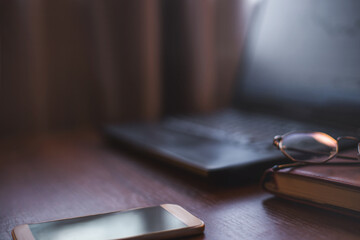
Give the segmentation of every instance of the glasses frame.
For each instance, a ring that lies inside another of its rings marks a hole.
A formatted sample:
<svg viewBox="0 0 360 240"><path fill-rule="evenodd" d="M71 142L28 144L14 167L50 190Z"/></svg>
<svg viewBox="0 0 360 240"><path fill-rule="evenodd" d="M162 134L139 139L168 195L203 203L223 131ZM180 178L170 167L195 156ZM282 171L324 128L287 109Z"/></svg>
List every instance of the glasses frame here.
<svg viewBox="0 0 360 240"><path fill-rule="evenodd" d="M293 132L290 132L283 135L278 135L274 137L273 141L273 145L279 149L285 156L294 162L294 163L279 165L274 166L274 168L279 169L289 167L307 165L318 165L325 164L336 157L348 160L360 161L360 139L356 137L350 136L341 136L336 138L336 139L325 133L321 132L313 132L309 131L309 132L304 131L300 132L301 131L297 131ZM326 159L320 162L303 161L297 160L287 153L283 146L283 139L288 136L290 135L297 134L310 134L313 133L319 133L325 135L330 138L336 141L336 151ZM352 140L357 142L357 151L358 149L357 157L353 157L341 155L337 154L339 153L339 141L344 139L348 140Z"/></svg>

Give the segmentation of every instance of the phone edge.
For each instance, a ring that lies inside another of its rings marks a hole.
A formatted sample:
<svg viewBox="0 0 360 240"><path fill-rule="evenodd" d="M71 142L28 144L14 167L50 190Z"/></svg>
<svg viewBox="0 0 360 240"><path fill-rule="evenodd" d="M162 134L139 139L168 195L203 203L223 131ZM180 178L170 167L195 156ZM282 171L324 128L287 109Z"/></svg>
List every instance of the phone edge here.
<svg viewBox="0 0 360 240"><path fill-rule="evenodd" d="M161 204L160 206L173 215L189 227L200 227L200 228L205 226L204 222L186 210L182 207L176 204Z"/></svg>
<svg viewBox="0 0 360 240"><path fill-rule="evenodd" d="M23 224L25 225L20 225L15 227L12 231L12 235L14 240L35 240L34 236L33 236L28 224Z"/></svg>

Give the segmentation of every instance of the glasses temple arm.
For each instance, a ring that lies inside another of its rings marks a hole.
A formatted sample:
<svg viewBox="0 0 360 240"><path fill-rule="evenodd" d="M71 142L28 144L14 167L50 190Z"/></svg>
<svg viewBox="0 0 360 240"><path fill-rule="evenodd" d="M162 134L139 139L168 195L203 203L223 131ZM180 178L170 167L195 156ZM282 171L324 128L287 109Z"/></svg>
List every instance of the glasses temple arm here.
<svg viewBox="0 0 360 240"><path fill-rule="evenodd" d="M303 153L309 153L321 155L328 155L328 153L324 152L314 151L306 150L295 148L286 148L283 150L288 150L295 151ZM350 160L359 160L359 157L355 158L357 157L353 157L341 155L339 155L337 153L336 157L339 158Z"/></svg>
<svg viewBox="0 0 360 240"><path fill-rule="evenodd" d="M358 157L353 157L341 155L336 155L337 158L340 158L350 160L355 160L359 161L360 159L358 154Z"/></svg>

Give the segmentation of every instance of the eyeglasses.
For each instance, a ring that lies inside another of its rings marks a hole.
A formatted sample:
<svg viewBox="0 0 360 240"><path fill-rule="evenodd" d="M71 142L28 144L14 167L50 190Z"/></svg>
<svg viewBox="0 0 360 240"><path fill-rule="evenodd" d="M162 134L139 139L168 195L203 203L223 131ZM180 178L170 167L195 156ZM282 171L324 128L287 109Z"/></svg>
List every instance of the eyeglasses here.
<svg viewBox="0 0 360 240"><path fill-rule="evenodd" d="M273 168L279 169L282 168L305 165L314 164L324 164L336 157L348 160L352 160L359 161L360 164L360 143L358 138L349 136L343 136L336 139L332 137L325 133L319 132L293 132L280 136L275 136L273 142L273 143L284 155L296 163L278 165ZM339 140L349 140L357 144L357 148L358 152L357 157L344 156L338 154L339 150Z"/></svg>

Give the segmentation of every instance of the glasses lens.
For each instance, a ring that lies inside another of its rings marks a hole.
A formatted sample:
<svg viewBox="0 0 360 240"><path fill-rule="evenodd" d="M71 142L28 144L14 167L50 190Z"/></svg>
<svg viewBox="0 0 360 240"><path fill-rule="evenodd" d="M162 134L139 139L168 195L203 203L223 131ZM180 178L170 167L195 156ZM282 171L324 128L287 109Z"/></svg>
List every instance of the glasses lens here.
<svg viewBox="0 0 360 240"><path fill-rule="evenodd" d="M287 135L283 137L282 142L282 149L292 158L298 161L309 162L323 162L327 160L335 155L337 150L337 141L330 136L324 133L316 132L311 133L296 133Z"/></svg>

